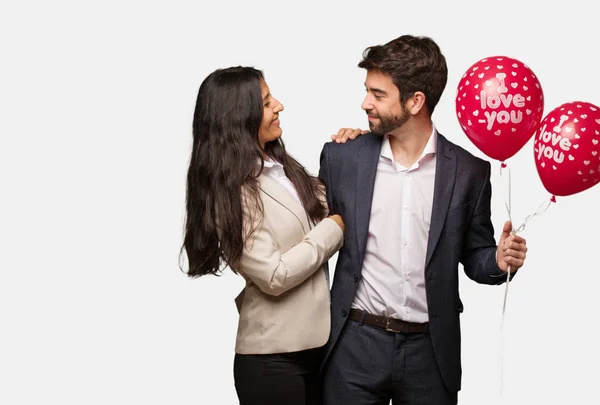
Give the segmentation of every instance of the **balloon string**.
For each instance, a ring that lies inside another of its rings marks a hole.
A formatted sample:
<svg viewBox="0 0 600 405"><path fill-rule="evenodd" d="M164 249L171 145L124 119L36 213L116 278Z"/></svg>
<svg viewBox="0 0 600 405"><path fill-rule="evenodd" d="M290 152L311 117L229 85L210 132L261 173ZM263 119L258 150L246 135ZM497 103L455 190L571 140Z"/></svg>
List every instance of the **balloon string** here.
<svg viewBox="0 0 600 405"><path fill-rule="evenodd" d="M510 282L511 267L509 264L506 274L506 279L504 295L501 318L500 331L500 394L502 397L503 389L503 375L504 377L503 366L504 362L503 357L503 342L502 338L506 308L508 290ZM515 235L525 230L527 224L530 219L545 212L553 202L557 202L553 194L550 199L543 202L539 205L535 212L525 217L522 223L515 230L514 225L510 235ZM504 195L504 201L508 216L512 225L512 212L511 189L511 177L510 168L508 168L508 177L507 192L503 187ZM507 168L506 164L502 161L500 171L500 175L502 176L503 169Z"/></svg>
<svg viewBox="0 0 600 405"><path fill-rule="evenodd" d="M552 198L541 203L538 207L535 212L527 216L521 224L514 232L514 234L524 231L528 221L534 217L543 213L547 210L554 201L553 202Z"/></svg>
<svg viewBox="0 0 600 405"><path fill-rule="evenodd" d="M502 161L500 168L500 175L502 176L503 169L507 169L508 171L508 194L507 192L508 198L505 193L504 203L507 210L509 220L512 224L511 203L511 172L509 167L503 162ZM505 191L505 189L502 190Z"/></svg>
<svg viewBox="0 0 600 405"><path fill-rule="evenodd" d="M500 351L499 355L500 369L500 395L502 398L503 390L503 384L504 370L503 372L504 358L503 354L504 352L503 343L502 339L507 298L509 283L510 285L510 273L511 269L509 264L506 274L506 280L501 317L500 332ZM511 178L510 168L508 168L508 179L507 186L503 188L504 198L504 202L507 212L509 220L512 226L512 211ZM507 166L503 161L500 168L500 174L502 177L503 171ZM514 232L514 227L512 233Z"/></svg>

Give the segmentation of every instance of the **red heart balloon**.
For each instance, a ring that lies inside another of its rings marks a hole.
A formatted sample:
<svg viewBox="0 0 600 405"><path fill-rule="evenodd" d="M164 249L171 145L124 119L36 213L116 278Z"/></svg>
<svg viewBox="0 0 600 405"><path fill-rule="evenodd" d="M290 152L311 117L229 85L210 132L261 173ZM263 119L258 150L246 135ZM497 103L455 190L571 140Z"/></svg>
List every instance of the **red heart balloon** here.
<svg viewBox="0 0 600 405"><path fill-rule="evenodd" d="M587 102L575 101L563 104L551 111L541 122L539 130L534 139L534 154L537 170L543 185L549 193L558 196L568 196L586 190L600 182L600 107Z"/></svg>
<svg viewBox="0 0 600 405"><path fill-rule="evenodd" d="M539 127L543 114L544 100L542 88L537 78L528 66L517 60L506 56L493 56L481 60L472 65L463 76L458 85L456 99L456 113L461 127L469 139L484 153L491 158L503 161L513 156L525 145Z"/></svg>

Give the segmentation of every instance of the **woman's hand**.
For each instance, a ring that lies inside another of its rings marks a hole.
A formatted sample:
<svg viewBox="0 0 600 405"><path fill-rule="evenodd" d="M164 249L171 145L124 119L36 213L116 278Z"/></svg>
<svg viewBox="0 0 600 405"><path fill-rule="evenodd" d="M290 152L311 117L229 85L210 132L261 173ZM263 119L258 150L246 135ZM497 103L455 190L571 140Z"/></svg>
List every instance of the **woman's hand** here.
<svg viewBox="0 0 600 405"><path fill-rule="evenodd" d="M337 134L330 135L332 140L338 143L345 143L349 139L353 139L360 135L363 135L370 132L367 130L362 130L359 128L354 129L350 128L340 128Z"/></svg>
<svg viewBox="0 0 600 405"><path fill-rule="evenodd" d="M334 214L327 217L333 220L339 225L342 230L342 232L345 232L345 225L340 215L336 214Z"/></svg>

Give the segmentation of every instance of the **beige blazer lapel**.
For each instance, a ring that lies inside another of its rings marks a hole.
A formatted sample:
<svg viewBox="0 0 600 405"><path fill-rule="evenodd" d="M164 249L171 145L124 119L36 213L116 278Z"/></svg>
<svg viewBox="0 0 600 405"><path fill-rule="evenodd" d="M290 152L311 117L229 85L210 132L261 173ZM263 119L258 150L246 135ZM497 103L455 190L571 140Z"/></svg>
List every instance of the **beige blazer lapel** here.
<svg viewBox="0 0 600 405"><path fill-rule="evenodd" d="M311 228L308 217L303 206L278 183L274 180L263 174L258 177L260 190L264 193L263 198L270 198L275 202L286 208L289 212L295 216L302 226L304 233L307 233Z"/></svg>

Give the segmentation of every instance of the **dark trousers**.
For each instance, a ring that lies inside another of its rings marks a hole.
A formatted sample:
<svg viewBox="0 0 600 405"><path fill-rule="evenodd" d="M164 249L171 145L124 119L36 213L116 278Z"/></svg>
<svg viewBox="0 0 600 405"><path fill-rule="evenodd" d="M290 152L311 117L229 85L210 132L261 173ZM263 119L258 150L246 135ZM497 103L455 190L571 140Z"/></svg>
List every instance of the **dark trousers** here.
<svg viewBox="0 0 600 405"><path fill-rule="evenodd" d="M322 405L322 397L321 382L318 374L323 352L321 348L289 353L250 355L236 354L234 360L234 377L237 394L241 405Z"/></svg>
<svg viewBox="0 0 600 405"><path fill-rule="evenodd" d="M391 399L393 405L455 405L457 401L457 393L446 390L436 362L429 333L393 333L352 320L348 320L325 367L324 384L324 405L388 405Z"/></svg>

